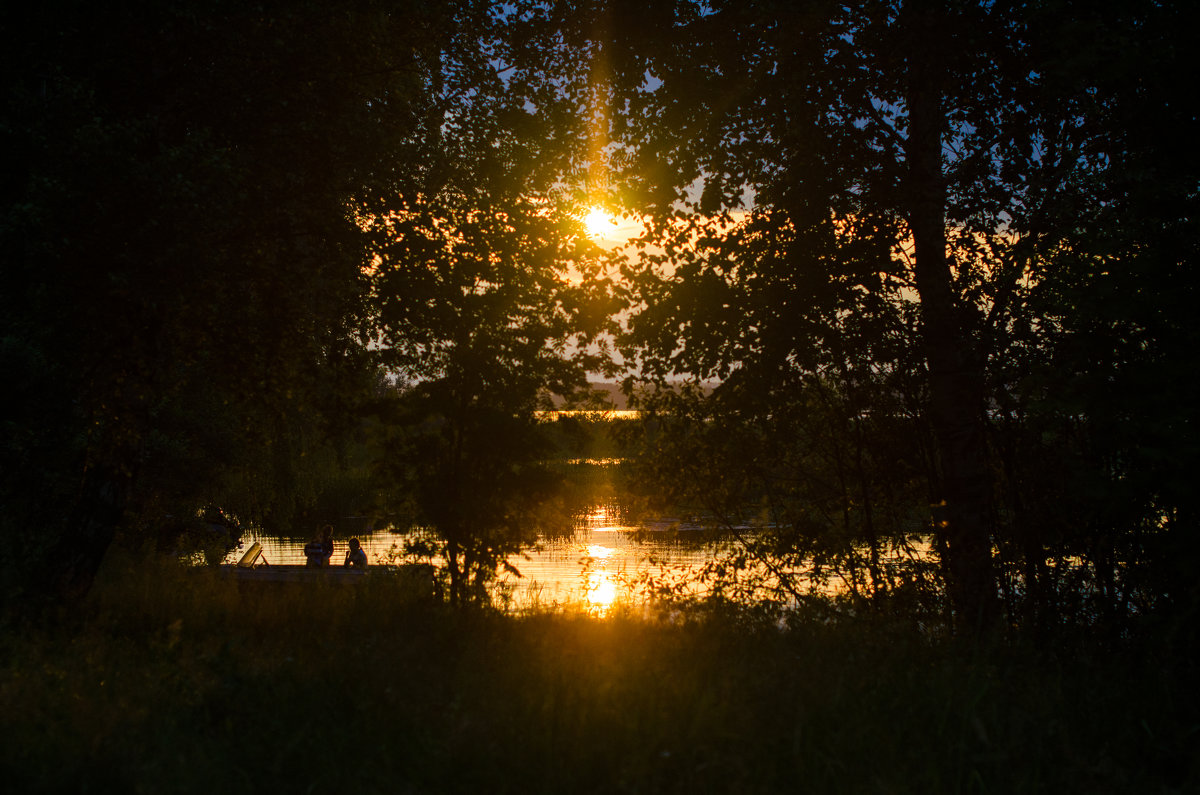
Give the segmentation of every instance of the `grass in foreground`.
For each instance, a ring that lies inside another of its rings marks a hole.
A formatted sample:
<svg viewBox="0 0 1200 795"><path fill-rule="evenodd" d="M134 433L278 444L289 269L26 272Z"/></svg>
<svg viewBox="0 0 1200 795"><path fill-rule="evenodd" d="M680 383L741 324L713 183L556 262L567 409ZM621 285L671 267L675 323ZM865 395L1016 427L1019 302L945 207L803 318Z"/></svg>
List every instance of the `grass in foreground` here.
<svg viewBox="0 0 1200 795"><path fill-rule="evenodd" d="M508 617L399 600L386 583L360 588L313 587L238 589L206 572L144 569L110 572L83 612L56 626L10 631L0 646L0 778L12 792L797 792L852 793L1025 792L1156 793L1197 791L1197 711L1185 695L1183 662L1117 655L1065 656L1010 649L981 653L882 626L801 624L788 632L726 618L666 623L617 616L603 621L561 614Z"/></svg>

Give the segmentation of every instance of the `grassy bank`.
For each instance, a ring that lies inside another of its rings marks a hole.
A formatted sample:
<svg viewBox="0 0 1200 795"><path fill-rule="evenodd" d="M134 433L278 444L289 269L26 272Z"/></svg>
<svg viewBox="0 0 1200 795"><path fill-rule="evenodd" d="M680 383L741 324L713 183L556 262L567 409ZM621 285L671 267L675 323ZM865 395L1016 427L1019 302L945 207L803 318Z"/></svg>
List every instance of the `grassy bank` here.
<svg viewBox="0 0 1200 795"><path fill-rule="evenodd" d="M274 588L240 592L206 572L113 567L83 612L55 624L6 630L0 674L0 775L8 791L149 792L920 792L1180 792L1196 790L1197 713L1180 685L1187 679L1182 661L1127 654L1055 653L1005 649L979 654L950 643L931 643L896 627L803 624L786 632L728 619L657 621L618 617L603 621L562 615L500 616L398 601L390 586Z"/></svg>

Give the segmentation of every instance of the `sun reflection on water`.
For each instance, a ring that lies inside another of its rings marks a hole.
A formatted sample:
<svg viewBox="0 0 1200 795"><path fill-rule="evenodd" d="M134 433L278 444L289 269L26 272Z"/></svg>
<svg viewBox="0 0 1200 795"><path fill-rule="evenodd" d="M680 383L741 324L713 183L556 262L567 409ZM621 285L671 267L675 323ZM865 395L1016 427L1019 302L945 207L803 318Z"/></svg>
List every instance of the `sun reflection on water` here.
<svg viewBox="0 0 1200 795"><path fill-rule="evenodd" d="M625 529L620 511L617 506L604 503L595 504L589 511L582 514L577 521L577 529L586 530L597 532L620 530Z"/></svg>
<svg viewBox="0 0 1200 795"><path fill-rule="evenodd" d="M614 550L605 546L597 544L590 544L587 549L586 553L589 558L603 560L610 558L613 554Z"/></svg>
<svg viewBox="0 0 1200 795"><path fill-rule="evenodd" d="M608 571L608 564L614 553L612 548L599 544L588 544L583 560L584 568L583 597L589 613L603 617L608 614L617 598L618 588L617 583L612 573Z"/></svg>
<svg viewBox="0 0 1200 795"><path fill-rule="evenodd" d="M606 615L612 607L617 595L617 584L609 573L605 571L591 573L585 586L585 598L591 612L601 616Z"/></svg>

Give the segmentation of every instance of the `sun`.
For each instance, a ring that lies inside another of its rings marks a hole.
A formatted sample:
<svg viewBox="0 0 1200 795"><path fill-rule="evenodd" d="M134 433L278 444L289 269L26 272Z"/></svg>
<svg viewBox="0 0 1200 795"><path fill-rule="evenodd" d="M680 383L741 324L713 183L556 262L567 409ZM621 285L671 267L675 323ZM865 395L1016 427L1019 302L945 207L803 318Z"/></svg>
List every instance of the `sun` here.
<svg viewBox="0 0 1200 795"><path fill-rule="evenodd" d="M594 238L600 238L612 233L617 221L615 217L603 208L598 206L592 206L584 218L584 225L589 235Z"/></svg>

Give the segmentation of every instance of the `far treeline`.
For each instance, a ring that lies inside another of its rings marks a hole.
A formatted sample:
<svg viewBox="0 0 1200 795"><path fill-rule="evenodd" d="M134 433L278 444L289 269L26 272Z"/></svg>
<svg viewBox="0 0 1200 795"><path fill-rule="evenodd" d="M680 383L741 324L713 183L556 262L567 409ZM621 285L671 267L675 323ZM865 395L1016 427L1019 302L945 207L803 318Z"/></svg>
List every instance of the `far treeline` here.
<svg viewBox="0 0 1200 795"><path fill-rule="evenodd" d="M717 599L751 593L766 606L811 596L782 572L846 576L853 609L901 611L972 632L1000 626L1040 634L1076 627L1120 637L1148 629L1192 643L1197 608L1200 342L1196 321L1200 164L1197 92L1175 88L1200 66L1183 3L908 0L862 3L733 1L236 3L214 0L112 7L75 1L20 5L0 12L0 359L6 396L0 440L0 586L7 605L64 604L86 593L110 546L175 551L223 529L306 534L328 515L404 516L433 531L452 601L477 599L502 560L560 521L565 481L554 460L570 430L537 419L556 400L588 401L587 376L623 379L652 419L629 464L647 491L738 526L762 526L708 572ZM593 205L644 219L644 235L621 252L601 249L580 222Z"/></svg>

